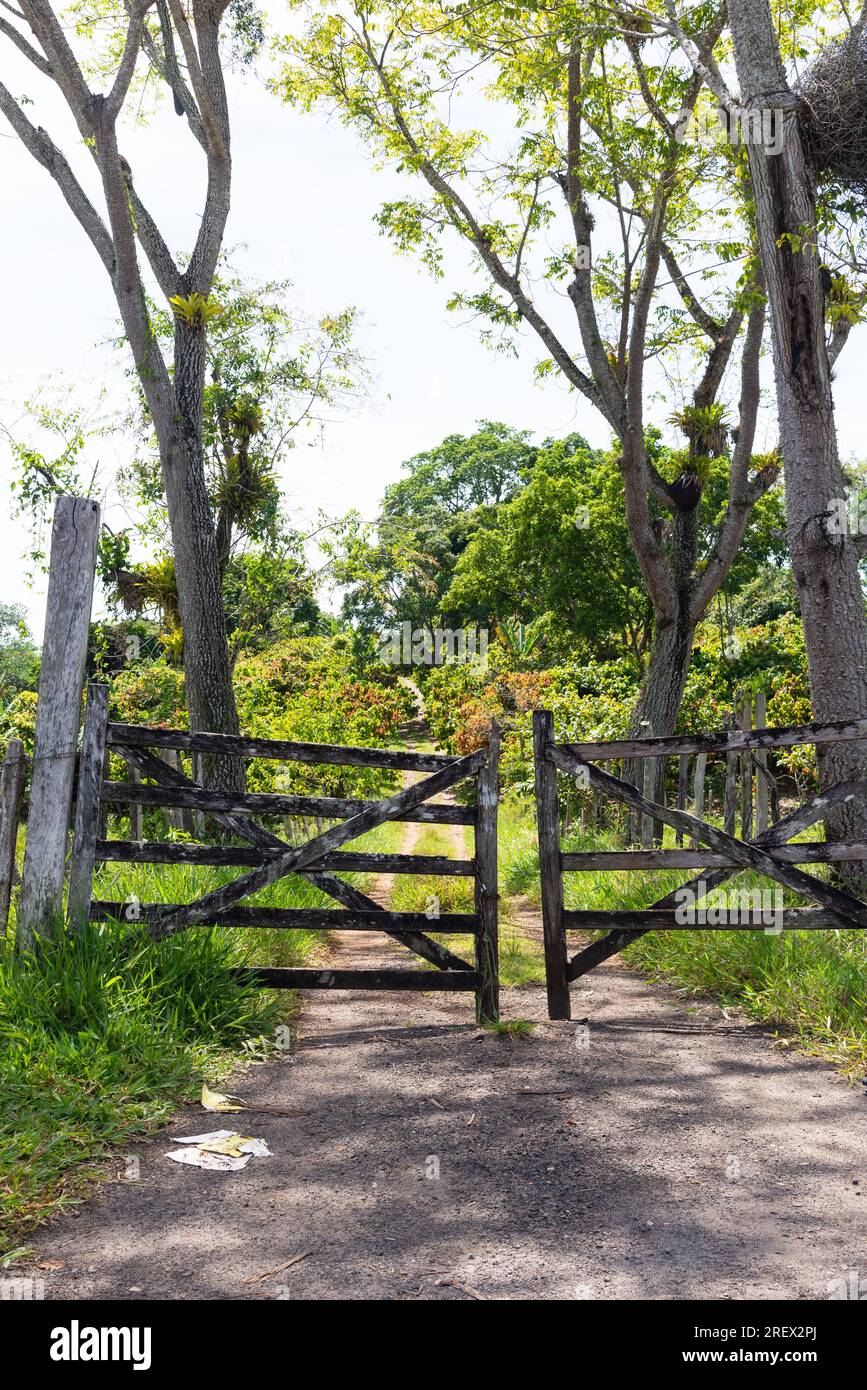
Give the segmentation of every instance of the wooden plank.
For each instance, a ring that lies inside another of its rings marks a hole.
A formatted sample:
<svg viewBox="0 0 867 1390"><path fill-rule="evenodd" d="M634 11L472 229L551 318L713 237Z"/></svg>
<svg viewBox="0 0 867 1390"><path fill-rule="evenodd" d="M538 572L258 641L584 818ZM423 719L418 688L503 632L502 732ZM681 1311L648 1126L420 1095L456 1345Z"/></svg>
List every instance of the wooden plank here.
<svg viewBox="0 0 867 1390"><path fill-rule="evenodd" d="M756 753L756 830L760 835L767 829L769 822L769 802L768 757L767 751L763 749ZM757 728L765 728L767 719L767 698L764 691L759 691L755 698L755 724Z"/></svg>
<svg viewBox="0 0 867 1390"><path fill-rule="evenodd" d="M178 863L209 866L255 866L273 859L285 852L283 845L271 848L247 846L204 845L188 842L162 841L101 840L97 844L97 859L112 862L151 863ZM337 851L316 862L316 868L348 873L402 873L418 875L472 877L475 872L475 860L457 860L435 855L412 855Z"/></svg>
<svg viewBox="0 0 867 1390"><path fill-rule="evenodd" d="M481 983L476 995L477 1020L480 1024L498 1021L499 1012L498 910L499 906L497 830L498 820L498 782L500 734L498 724L493 721L486 759L479 771L477 804L475 906L478 923L475 939L476 970Z"/></svg>
<svg viewBox="0 0 867 1390"><path fill-rule="evenodd" d="M573 753L587 761L680 754L723 753L745 749L773 748L808 744L831 743L867 739L867 720L774 727L747 733L741 730L721 730L704 733L636 739L562 743L558 745L562 750Z"/></svg>
<svg viewBox="0 0 867 1390"><path fill-rule="evenodd" d="M104 782L100 799L111 804L127 804L135 800L144 805L188 807L209 813L219 812L227 814L241 813L272 816L296 816L326 819L340 819L359 814L381 804L380 802L345 798L300 796L271 793L226 793L204 790L187 781L185 785L173 787L121 782ZM393 819L404 821L453 824L475 824L476 808L456 805L423 804Z"/></svg>
<svg viewBox="0 0 867 1390"><path fill-rule="evenodd" d="M28 949L61 913L76 753L95 570L100 514L98 504L92 499L60 496L55 505L50 552L48 593L39 682L32 778L22 881L17 914L17 944Z"/></svg>
<svg viewBox="0 0 867 1390"><path fill-rule="evenodd" d="M707 753L699 753L695 760L694 781L694 816L701 821L704 813L705 787Z"/></svg>
<svg viewBox="0 0 867 1390"><path fill-rule="evenodd" d="M677 808L682 811L686 811L688 793L689 773L689 757L685 754L681 754L678 761ZM683 832L678 830L675 843L679 846L683 844Z"/></svg>
<svg viewBox="0 0 867 1390"><path fill-rule="evenodd" d="M737 804L737 782L738 760L739 755L735 752L728 752L726 756L726 774L724 796L724 826L726 833L735 834L736 828Z"/></svg>
<svg viewBox="0 0 867 1390"><path fill-rule="evenodd" d="M141 801L130 802L129 812L130 841L141 841L143 837L143 807ZM131 781L136 784L140 783L141 777L138 769L133 763L128 763Z"/></svg>
<svg viewBox="0 0 867 1390"><path fill-rule="evenodd" d="M740 756L740 767L741 785L740 790L741 812L741 838L745 841L752 840L753 802L753 770L752 755L750 749L745 749ZM752 726L752 701L749 694L744 694L740 714L742 729L749 734Z"/></svg>
<svg viewBox="0 0 867 1390"><path fill-rule="evenodd" d="M655 801L655 795L657 760L653 759L646 759L642 766L642 790L646 801ZM642 848L651 849L654 845L654 820L651 816L643 815L640 820L640 839Z"/></svg>
<svg viewBox="0 0 867 1390"><path fill-rule="evenodd" d="M707 931L768 930L761 922L733 922L723 923L685 922L679 919L675 908L651 908L647 909L599 911L595 910L565 911L564 918L566 929L572 931L616 930L640 936L648 931L673 930ZM780 911L780 920L784 931L840 929L840 921L836 914L825 909L797 909L787 908Z"/></svg>
<svg viewBox="0 0 867 1390"><path fill-rule="evenodd" d="M331 872L311 868L300 875L347 908L363 911L383 912L381 905ZM228 830L260 848L276 848L282 852L289 848L277 835L242 815L213 812L211 817ZM403 934L400 939L403 945L441 969L465 969L467 964L445 948L440 942L432 940L423 933ZM189 787L190 783L182 771L169 769L155 754L143 749L130 749L129 755L143 773L164 784L176 787Z"/></svg>
<svg viewBox="0 0 867 1390"><path fill-rule="evenodd" d="M535 780L543 926L548 1011L550 1019L569 1019L571 1015L570 991L566 974L567 947L563 921L563 889L560 865L560 833L557 796L557 777L548 754L554 743L553 717L550 711L535 710L533 716Z"/></svg>
<svg viewBox="0 0 867 1390"><path fill-rule="evenodd" d="M234 905L230 908L212 913L198 925L240 928L291 930L340 930L379 931L395 937L435 928L439 932L454 934L473 934L479 927L477 914L444 913L433 924L423 913L391 912L378 908L369 910L316 908L290 909ZM91 905L91 921L136 921L147 925L158 921L166 909L179 910L184 905L153 902L135 904L136 917L130 918L127 913L128 904L120 901L94 900ZM470 965L460 961L459 968L472 969Z"/></svg>
<svg viewBox="0 0 867 1390"><path fill-rule="evenodd" d="M826 816L829 810L854 796L863 796L867 791L867 778L856 778L840 783L817 795L769 828L756 842L770 849L782 846L789 839L801 833ZM570 979L575 979L610 957L636 938L636 934L613 931L593 942L575 957L569 965ZM721 868L705 872L657 900L651 908L675 907L680 900L677 895L685 888L693 890L696 894L707 893L718 887L739 870L731 868Z"/></svg>
<svg viewBox="0 0 867 1390"><path fill-rule="evenodd" d="M451 971L386 969L378 970L321 970L251 966L235 971L239 978L251 979L267 988L310 989L345 989L369 991L386 990L409 990L419 992L476 991L479 981L476 971L455 972Z"/></svg>
<svg viewBox="0 0 867 1390"><path fill-rule="evenodd" d="M13 885L15 880L17 836L26 776L26 761L23 742L19 739L11 739L8 744L0 778L0 935L7 926Z"/></svg>
<svg viewBox="0 0 867 1390"><path fill-rule="evenodd" d="M609 794L622 800L642 813L649 812L676 829L681 826L702 843L717 851L726 853L742 867L763 874L796 892L807 896L838 914L842 920L839 925L867 926L867 906L848 892L807 874L793 866L777 862L755 842L747 844L690 815L646 801L630 784L603 773L574 754L554 745L549 751L550 759L560 770L584 777L607 789Z"/></svg>
<svg viewBox="0 0 867 1390"><path fill-rule="evenodd" d="M73 842L67 899L67 919L71 930L81 931L88 920L99 826L100 791L106 755L106 734L108 722L108 686L103 684L91 684L88 688L86 710L79 767Z"/></svg>
<svg viewBox="0 0 867 1390"><path fill-rule="evenodd" d="M308 867L324 854L417 807L424 801L476 772L484 760L484 753L474 753L379 802L315 837L304 845L288 849L282 857L249 872L189 904L166 912L159 923L154 923L153 932L158 937L170 935L190 924L207 919L210 913L228 907L286 875Z"/></svg>
<svg viewBox="0 0 867 1390"><path fill-rule="evenodd" d="M459 761L458 756L441 753L308 743L202 732L147 728L112 721L109 730L109 743L115 747L165 748L186 751L221 753L278 760L428 772L436 772Z"/></svg>
<svg viewBox="0 0 867 1390"><path fill-rule="evenodd" d="M574 852L561 855L561 867L564 872L584 872L692 868L729 868L739 872L739 866L727 855L699 849L656 849L651 851L636 850ZM770 851L775 859L785 863L825 863L867 859L867 844L849 845L820 841L781 846Z"/></svg>

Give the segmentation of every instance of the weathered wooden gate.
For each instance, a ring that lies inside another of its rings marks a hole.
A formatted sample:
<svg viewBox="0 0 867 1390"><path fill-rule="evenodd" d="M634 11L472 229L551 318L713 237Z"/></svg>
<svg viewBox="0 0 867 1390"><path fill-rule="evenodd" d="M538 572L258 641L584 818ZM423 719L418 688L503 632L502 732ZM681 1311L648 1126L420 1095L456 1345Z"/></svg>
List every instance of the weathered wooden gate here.
<svg viewBox="0 0 867 1390"><path fill-rule="evenodd" d="M94 865L100 861L246 866L247 873L187 904L139 903L135 909L153 935L163 937L197 924L293 929L382 931L435 966L438 970L328 970L250 967L264 987L441 991L473 991L479 1020L496 1020L498 1013L497 785L499 736L494 728L490 747L465 756L304 743L133 726L109 721L106 685L90 685L80 760L67 910L70 923L128 918L128 903L92 900ZM431 774L382 801L260 793L211 792L158 755L157 749L202 756L217 755L410 771ZM391 912L339 876L340 871L472 876L475 884L475 912L443 914L432 920L424 913ZM209 816L242 845L100 839L100 807L103 803L184 808ZM340 847L389 820L472 825L476 837L473 859L346 852ZM340 903L343 910L291 909L241 905L243 899L290 874L299 874ZM310 817L342 821L304 843L288 844L255 817ZM471 933L475 942L475 963L469 964L425 933ZM431 798L469 777L477 783L476 805L446 805ZM147 781L112 782L105 779L108 751L116 752Z"/></svg>
<svg viewBox="0 0 867 1390"><path fill-rule="evenodd" d="M867 777L835 784L746 841L697 817L650 800L629 783L594 766L594 762L720 753L867 739L867 721L602 742L556 743L551 713L539 710L534 712L534 741L543 920L549 1017L570 1019L570 983L650 930L756 929L757 923L728 922L693 924L676 911L687 897L698 901L741 870L753 870L820 905L815 909L784 909L781 929L867 928L867 905L842 888L819 879L795 867L799 863L867 861L867 844L812 842L787 843L847 800L867 795ZM582 787L593 789L690 838L696 848L640 849L562 853L557 794L557 771L576 777ZM606 871L663 868L700 868L703 873L641 910L565 910L563 894L564 871ZM608 932L568 959L566 932L601 930Z"/></svg>

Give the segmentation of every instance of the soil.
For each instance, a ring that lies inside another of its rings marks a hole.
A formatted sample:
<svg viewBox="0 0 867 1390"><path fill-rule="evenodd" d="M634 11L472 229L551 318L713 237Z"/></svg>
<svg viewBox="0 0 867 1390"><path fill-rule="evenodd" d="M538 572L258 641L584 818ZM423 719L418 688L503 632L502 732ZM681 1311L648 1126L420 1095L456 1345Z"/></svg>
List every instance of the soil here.
<svg viewBox="0 0 867 1390"><path fill-rule="evenodd" d="M304 1108L301 1119L251 1114L242 1128L266 1139L274 1155L231 1175L177 1166L165 1158L171 1138L242 1121L186 1107L164 1133L139 1148L140 1181L105 1185L77 1216L65 1216L41 1233L33 1262L63 1262L44 1272L46 1298L251 1299L656 1299L827 1298L851 1268L867 1265L865 1128L867 1101L823 1064L771 1042L759 1028L732 1023L716 1006L692 1006L621 964L607 963L574 989L573 1012L589 1024L547 1022L541 985L503 991L503 1017L537 1020L529 1039L479 1032L472 1021L471 995L344 992L309 994L293 1054L243 1073L235 1086L251 1104ZM333 962L344 969L406 960L401 948L379 935L344 932L335 935ZM528 928L534 913L525 906L519 917Z"/></svg>

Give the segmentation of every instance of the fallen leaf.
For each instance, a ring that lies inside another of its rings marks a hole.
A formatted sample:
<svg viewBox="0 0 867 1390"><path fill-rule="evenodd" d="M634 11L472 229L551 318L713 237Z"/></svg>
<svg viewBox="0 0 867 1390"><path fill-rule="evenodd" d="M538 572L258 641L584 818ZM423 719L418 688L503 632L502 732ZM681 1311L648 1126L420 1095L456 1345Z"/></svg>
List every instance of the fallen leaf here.
<svg viewBox="0 0 867 1390"><path fill-rule="evenodd" d="M237 1112L246 1108L241 1104L236 1103L238 1098L229 1096L210 1090L206 1083L202 1083L201 1104L207 1110L217 1112Z"/></svg>

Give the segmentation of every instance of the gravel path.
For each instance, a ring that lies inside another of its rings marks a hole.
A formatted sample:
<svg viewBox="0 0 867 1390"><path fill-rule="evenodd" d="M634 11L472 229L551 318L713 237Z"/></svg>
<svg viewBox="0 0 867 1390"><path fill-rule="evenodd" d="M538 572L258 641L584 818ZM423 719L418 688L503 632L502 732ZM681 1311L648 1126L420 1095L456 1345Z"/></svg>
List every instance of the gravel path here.
<svg viewBox="0 0 867 1390"><path fill-rule="evenodd" d="M87 1207L42 1232L35 1261L62 1261L62 1268L43 1272L47 1297L191 1299L626 1298L823 1298L852 1266L867 1268L865 1098L821 1064L771 1044L757 1029L732 1027L718 1009L686 1007L671 991L610 962L575 990L575 1013L589 1017L589 1047L580 1046L575 1024L548 1023L539 985L503 991L503 1015L540 1020L529 1041L477 1033L468 996L318 993L309 998L294 1056L246 1072L236 1086L251 1103L304 1107L305 1117L250 1116L247 1127L267 1139L274 1157L253 1160L241 1174L218 1174L178 1166L164 1159L172 1134L198 1133L224 1122L192 1106L162 1136L140 1148L141 1181L105 1186ZM400 949L379 936L339 933L334 964L359 967L393 961ZM301 1254L306 1256L279 1273L249 1282Z"/></svg>

